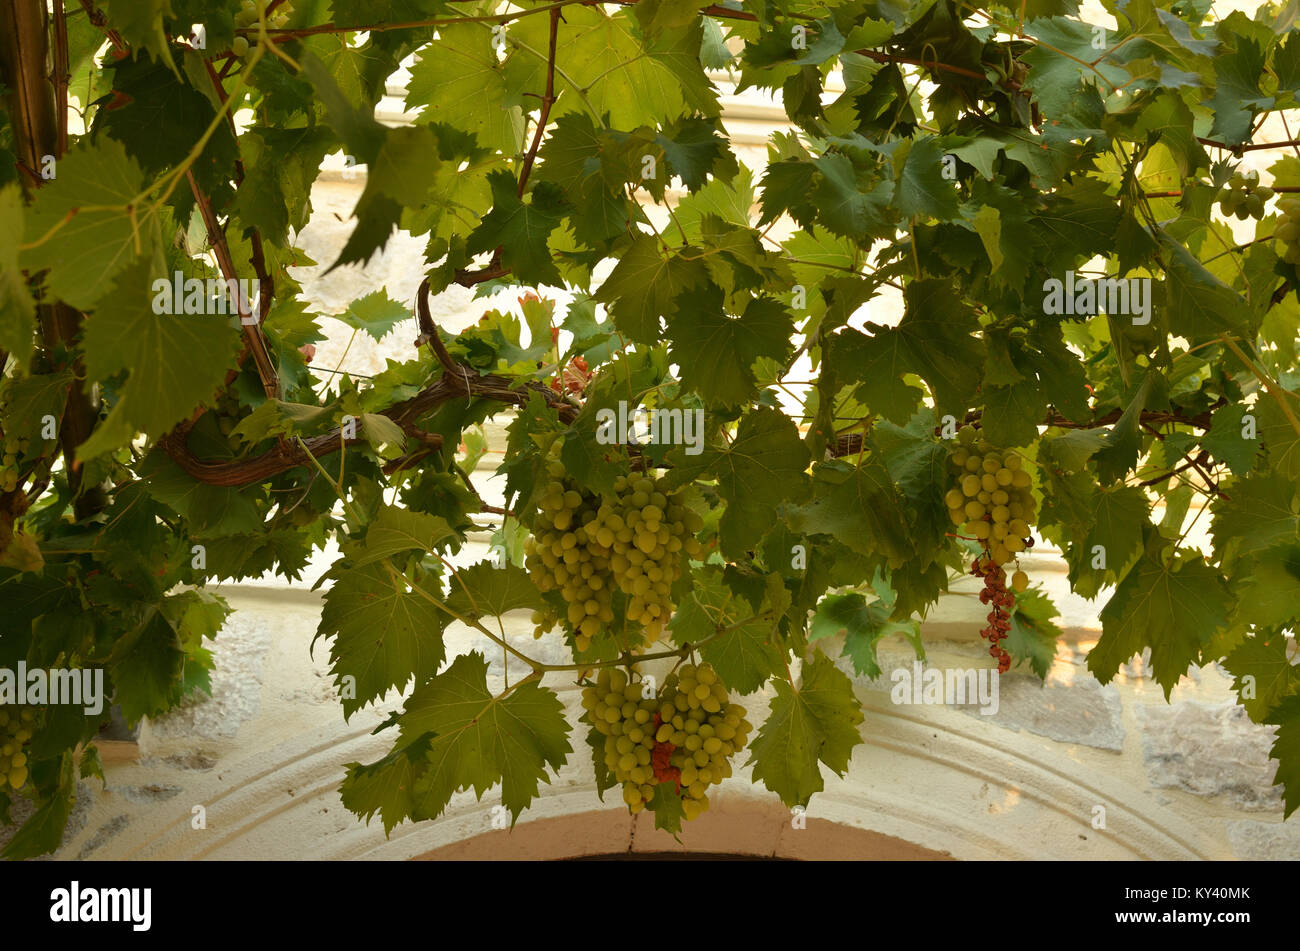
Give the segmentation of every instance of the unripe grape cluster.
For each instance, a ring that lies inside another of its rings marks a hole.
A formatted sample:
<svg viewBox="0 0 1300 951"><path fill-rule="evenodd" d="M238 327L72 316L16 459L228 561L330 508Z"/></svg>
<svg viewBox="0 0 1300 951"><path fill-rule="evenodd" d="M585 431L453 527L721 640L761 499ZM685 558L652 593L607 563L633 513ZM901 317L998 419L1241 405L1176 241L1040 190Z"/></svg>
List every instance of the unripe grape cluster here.
<svg viewBox="0 0 1300 951"><path fill-rule="evenodd" d="M0 458L0 492L14 492L19 484L19 466L21 458L28 447L29 443L28 439L9 434L4 437L0 449L4 450Z"/></svg>
<svg viewBox="0 0 1300 951"><path fill-rule="evenodd" d="M1257 170L1247 170L1243 172L1234 172L1227 184L1219 192L1217 198L1222 212L1225 216L1234 215L1240 220L1263 217L1265 204L1274 194L1271 188L1259 185L1259 176Z"/></svg>
<svg viewBox="0 0 1300 951"><path fill-rule="evenodd" d="M643 681L631 680L622 671L602 669L595 685L584 689L582 702L590 721L605 738L604 761L623 788L623 799L634 815L653 801L659 783L672 783L681 800L684 817L690 821L709 809L708 788L733 774L730 758L745 746L752 725L746 720L744 707L730 702L728 690L710 664L704 663L697 666L686 664L667 678L658 696L647 692Z"/></svg>
<svg viewBox="0 0 1300 951"><path fill-rule="evenodd" d="M242 0L240 11L235 16L235 29L255 28L259 21L259 8L256 0ZM267 19L268 28L281 29L286 25L292 12L292 3L286 2L277 6ZM234 55L242 58L250 52L251 44L245 36L236 36L232 43L231 50ZM269 0L263 0L263 6L269 6Z"/></svg>
<svg viewBox="0 0 1300 951"><path fill-rule="evenodd" d="M710 664L704 663L698 666L684 665L665 681L656 740L663 745L657 752L668 760L664 778L678 782L685 818L691 821L709 808L707 789L732 775L730 758L745 746L752 726L746 719L744 706L729 702L729 692Z"/></svg>
<svg viewBox="0 0 1300 951"><path fill-rule="evenodd" d="M0 705L0 792L8 789L16 791L24 787L28 779L28 760L26 748L35 732L37 713L29 707Z"/></svg>
<svg viewBox="0 0 1300 951"><path fill-rule="evenodd" d="M550 481L544 487L530 538L525 541L526 566L541 592L559 591L567 606L566 618L579 651L587 650L593 638L614 619L613 596L616 589L627 595L626 617L629 623L641 625L651 641L659 638L672 613L671 588L682 572L683 556L696 557L702 549L693 534L703 526L701 517L685 505L680 492L672 492L660 480L640 473L616 478L610 498L583 491L567 476L555 450L546 466ZM539 635L557 620L548 611L533 614Z"/></svg>
<svg viewBox="0 0 1300 951"><path fill-rule="evenodd" d="M951 521L980 542L985 551L972 562L971 573L985 581L979 600L992 606L980 635L990 642L989 653L997 659L999 673L1009 669L1012 657L1000 644L1010 631L1010 613L1016 600L1006 586L1007 576L1002 566L1034 543L1029 528L1034 520L1036 507L1031 491L1032 479L1022 467L1020 457L1012 452L998 452L972 426L964 426L958 433L959 446L950 454L950 464L956 471L956 485L944 495ZM1011 587L1018 592L1026 591L1029 581L1024 571L1017 569L1011 577Z"/></svg>
<svg viewBox="0 0 1300 951"><path fill-rule="evenodd" d="M1279 200L1277 206L1280 213L1280 219L1274 230L1274 237L1283 242L1285 249L1280 256L1285 262L1295 265L1300 265L1300 199L1288 197Z"/></svg>
<svg viewBox="0 0 1300 951"><path fill-rule="evenodd" d="M1032 495L1030 474L1022 468L1020 457L1012 452L999 453L970 426L965 426L958 433L959 446L950 454L950 464L956 472L956 485L945 494L945 501L952 521L983 544L996 565L1006 564L1032 544L1030 528L1036 513L1036 504Z"/></svg>

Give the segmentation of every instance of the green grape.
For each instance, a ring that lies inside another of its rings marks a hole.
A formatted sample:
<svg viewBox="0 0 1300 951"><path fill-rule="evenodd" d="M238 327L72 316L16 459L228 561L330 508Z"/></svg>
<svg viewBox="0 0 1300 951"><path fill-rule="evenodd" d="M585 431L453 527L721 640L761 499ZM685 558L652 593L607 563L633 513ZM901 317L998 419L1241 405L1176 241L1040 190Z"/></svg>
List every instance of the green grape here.
<svg viewBox="0 0 1300 951"><path fill-rule="evenodd" d="M27 783L29 772L29 760L26 749L39 726L41 719L40 712L30 707L0 705L0 792L21 790Z"/></svg>

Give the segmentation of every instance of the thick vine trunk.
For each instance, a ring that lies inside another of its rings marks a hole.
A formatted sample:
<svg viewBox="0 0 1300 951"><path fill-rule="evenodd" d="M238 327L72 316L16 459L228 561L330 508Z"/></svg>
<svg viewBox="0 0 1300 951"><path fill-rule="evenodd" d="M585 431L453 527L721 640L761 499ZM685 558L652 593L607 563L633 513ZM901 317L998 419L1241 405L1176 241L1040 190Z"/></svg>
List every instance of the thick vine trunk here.
<svg viewBox="0 0 1300 951"><path fill-rule="evenodd" d="M49 18L45 0L9 0L0 6L0 77L9 91L7 103L23 183L29 197L41 186L40 172L45 155L61 158L66 116L59 116L49 45ZM97 488L81 493L81 472L70 464L76 448L88 438L98 414L78 382L71 386L59 436L70 486L77 497L74 510L80 520L103 506L105 495ZM68 353L79 333L82 314L61 302L39 302L38 317L48 370L57 370L69 364ZM83 377L79 359L73 363L78 378ZM65 63L66 56L54 58Z"/></svg>

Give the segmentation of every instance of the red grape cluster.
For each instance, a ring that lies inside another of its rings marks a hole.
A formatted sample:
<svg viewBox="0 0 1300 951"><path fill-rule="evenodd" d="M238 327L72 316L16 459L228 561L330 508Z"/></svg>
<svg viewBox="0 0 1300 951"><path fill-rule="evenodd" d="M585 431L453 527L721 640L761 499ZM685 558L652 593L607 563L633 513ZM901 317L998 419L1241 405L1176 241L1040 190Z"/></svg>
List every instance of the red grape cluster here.
<svg viewBox="0 0 1300 951"><path fill-rule="evenodd" d="M1010 627L1010 612L1015 603L1015 597L1006 585L1006 573L990 556L984 555L973 560L971 574L984 579L984 587L980 593L980 602L993 605L987 617L988 623L979 633L990 641L989 654L998 659L998 673L1005 673L1011 665L1011 656L1002 646L1000 642L1007 637Z"/></svg>

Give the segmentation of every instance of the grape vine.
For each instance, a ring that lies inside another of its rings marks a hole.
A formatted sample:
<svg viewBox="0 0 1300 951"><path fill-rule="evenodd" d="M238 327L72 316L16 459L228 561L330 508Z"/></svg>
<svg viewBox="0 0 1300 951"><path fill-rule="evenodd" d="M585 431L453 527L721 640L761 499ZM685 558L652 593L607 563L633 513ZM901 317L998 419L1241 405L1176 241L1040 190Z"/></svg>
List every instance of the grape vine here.
<svg viewBox="0 0 1300 951"><path fill-rule="evenodd" d="M800 807L851 768L868 689L884 675L887 637L923 653L926 616L962 577L980 578L983 625L970 624L971 664L1046 679L1064 633L1036 573L1056 559L1073 593L1096 602L1100 629L1086 672L1105 685L1137 654L1168 700L1196 668L1226 669L1247 717L1269 730L1286 816L1300 806L1300 669L1292 663L1300 593L1300 165L1291 131L1300 115L1300 31L1280 3L1218 17L1202 3L1103 0L1114 24L1092 24L1076 4L929 2L675 6L650 0L520 5L433 0L195 0L71 4L13 0L0 13L0 665L104 670L110 703L83 718L0 710L0 818L18 798L57 816L83 776L103 776L94 743L115 714L135 724L203 696L229 609L214 587L268 575L320 585L319 629L344 717L365 716L400 694L387 756L350 766L341 793L352 813L393 826L440 817L460 794L494 787L514 820L573 757L574 720L582 717L597 791L618 787L629 811L675 834L744 780ZM344 155L356 201L339 251L314 262L322 173ZM748 89L785 112L761 162L733 136L723 111ZM337 325L384 347L386 365L364 375L314 364L315 349ZM421 247L415 302L370 278L376 255ZM2 853L20 859L60 848L60 823L32 821ZM356 299L325 306L321 274L356 275ZM473 320L442 325L473 290ZM380 104L404 83L401 121ZM257 291L217 309L224 285ZM479 649L450 651L467 628Z"/></svg>

